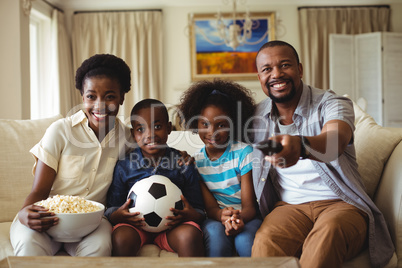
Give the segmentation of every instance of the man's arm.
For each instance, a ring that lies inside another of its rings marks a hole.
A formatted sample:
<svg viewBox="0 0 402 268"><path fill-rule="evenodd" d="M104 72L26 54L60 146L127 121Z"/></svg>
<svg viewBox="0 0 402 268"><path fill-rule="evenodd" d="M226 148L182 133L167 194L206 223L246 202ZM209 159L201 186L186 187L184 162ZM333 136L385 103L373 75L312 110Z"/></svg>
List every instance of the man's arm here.
<svg viewBox="0 0 402 268"><path fill-rule="evenodd" d="M295 165L300 158L303 147L309 159L324 162L329 162L338 158L344 151L347 145L351 142L353 135L352 129L346 122L339 120L331 120L324 125L320 134L316 136L304 136L308 141L303 141L300 136L280 135L271 138L282 144L283 148L280 152L271 156L266 156L267 160L277 167L287 167Z"/></svg>

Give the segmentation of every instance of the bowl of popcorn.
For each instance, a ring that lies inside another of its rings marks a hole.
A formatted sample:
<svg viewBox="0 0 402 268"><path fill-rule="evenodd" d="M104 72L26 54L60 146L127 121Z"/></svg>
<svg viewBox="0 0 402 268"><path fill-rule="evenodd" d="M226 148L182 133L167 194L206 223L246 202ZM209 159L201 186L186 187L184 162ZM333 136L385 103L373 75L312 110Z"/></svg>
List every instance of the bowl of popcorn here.
<svg viewBox="0 0 402 268"><path fill-rule="evenodd" d="M55 216L59 218L59 223L56 225L48 229L47 232L55 241L62 242L77 242L87 235L94 231L100 224L105 208L103 204L76 196L62 195L56 195L36 203L36 204L44 207L55 213Z"/></svg>

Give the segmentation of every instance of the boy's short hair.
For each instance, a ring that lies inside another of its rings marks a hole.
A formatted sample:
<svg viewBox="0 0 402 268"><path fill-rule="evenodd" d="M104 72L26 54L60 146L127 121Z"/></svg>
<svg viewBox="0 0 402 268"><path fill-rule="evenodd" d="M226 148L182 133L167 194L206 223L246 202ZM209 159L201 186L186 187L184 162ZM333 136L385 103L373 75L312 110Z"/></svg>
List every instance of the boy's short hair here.
<svg viewBox="0 0 402 268"><path fill-rule="evenodd" d="M164 112L166 122L169 122L169 115L166 107L161 101L154 99L146 99L142 100L133 106L131 113L131 121L136 116L141 109L150 108L155 108L162 109L163 114Z"/></svg>

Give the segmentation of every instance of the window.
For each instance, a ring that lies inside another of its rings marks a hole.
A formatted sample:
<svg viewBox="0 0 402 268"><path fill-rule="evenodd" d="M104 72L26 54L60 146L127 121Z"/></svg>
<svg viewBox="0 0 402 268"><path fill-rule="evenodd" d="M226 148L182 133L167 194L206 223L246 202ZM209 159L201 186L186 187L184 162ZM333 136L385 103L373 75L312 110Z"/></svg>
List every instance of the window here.
<svg viewBox="0 0 402 268"><path fill-rule="evenodd" d="M31 119L38 119L53 116L59 113L59 109L58 90L52 85L55 77L55 68L52 67L53 62L52 47L52 32L51 11L45 10L45 12L42 10L33 8L31 11L30 20L30 77L31 83L30 87L31 107Z"/></svg>

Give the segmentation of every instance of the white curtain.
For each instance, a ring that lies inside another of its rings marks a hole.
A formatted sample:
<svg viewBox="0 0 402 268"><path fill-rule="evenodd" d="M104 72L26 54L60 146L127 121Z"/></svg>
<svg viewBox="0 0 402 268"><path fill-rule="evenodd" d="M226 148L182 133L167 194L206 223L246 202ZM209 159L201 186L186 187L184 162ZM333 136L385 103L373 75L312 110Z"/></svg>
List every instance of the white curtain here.
<svg viewBox="0 0 402 268"><path fill-rule="evenodd" d="M317 88L329 89L329 34L333 33L346 34L356 34L381 31L389 31L390 25L390 10L388 6L373 7L335 7L331 8L319 7L307 7L299 8L299 29L301 45L300 58L304 68L303 81Z"/></svg>
<svg viewBox="0 0 402 268"><path fill-rule="evenodd" d="M119 114L126 120L128 120L131 110L135 103L145 98L153 98L158 99L162 84L162 11L127 11L125 12L99 12L79 13L74 15L73 20L73 55L74 69L78 68L84 60L95 54L104 53L113 54L121 58L127 63L131 70L131 90L125 97L124 103L120 110Z"/></svg>
<svg viewBox="0 0 402 268"><path fill-rule="evenodd" d="M65 23L64 14L58 10L54 9L52 13L51 27L52 35L51 33L52 39L52 65L53 67L51 71L55 73L52 76L52 89L58 89L54 93L59 101L59 113L66 116L71 109L80 101L79 93L76 92L74 82L74 77L72 63L72 55L70 41L66 30Z"/></svg>

